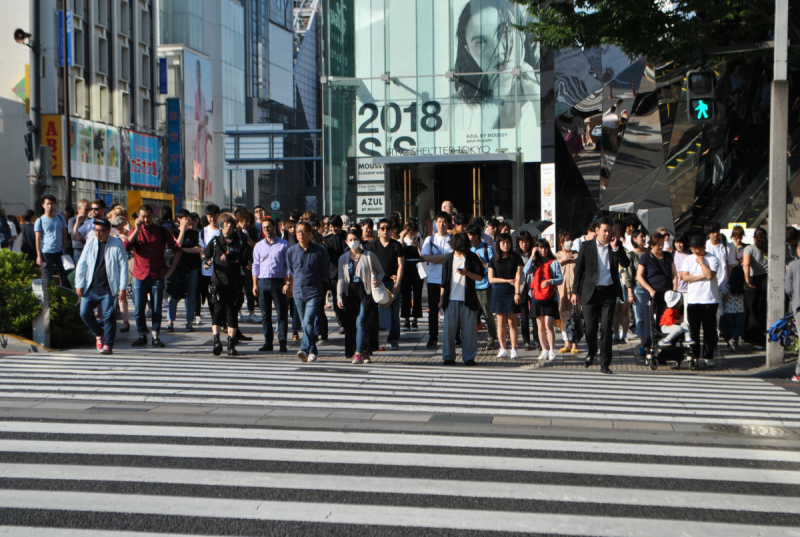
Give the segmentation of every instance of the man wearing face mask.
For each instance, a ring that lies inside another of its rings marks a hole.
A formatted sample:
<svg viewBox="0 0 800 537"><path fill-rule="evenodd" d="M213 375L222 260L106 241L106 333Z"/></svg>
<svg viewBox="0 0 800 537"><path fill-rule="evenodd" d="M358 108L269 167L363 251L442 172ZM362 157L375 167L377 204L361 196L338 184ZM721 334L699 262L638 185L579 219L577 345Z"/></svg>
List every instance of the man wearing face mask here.
<svg viewBox="0 0 800 537"><path fill-rule="evenodd" d="M265 343L258 351L263 352L273 352L272 306L275 306L277 317L277 329L280 352L288 352L287 345L287 331L288 311L286 295L288 290L288 284L284 283L286 276L286 255L289 247L288 242L276 236L277 223L271 218L267 217L262 221L262 229L264 233L264 239L257 243L253 252L252 274L253 278L253 294L258 297L262 315L262 327L265 338Z"/></svg>
<svg viewBox="0 0 800 537"><path fill-rule="evenodd" d="M371 363L370 355L377 343L376 305L372 297L372 290L384 277L383 269L374 253L362 250L360 229L352 227L347 236L348 250L337 261L338 272L340 276L337 286L336 301L339 308L344 312L345 329L345 353L347 358L352 358L352 364Z"/></svg>

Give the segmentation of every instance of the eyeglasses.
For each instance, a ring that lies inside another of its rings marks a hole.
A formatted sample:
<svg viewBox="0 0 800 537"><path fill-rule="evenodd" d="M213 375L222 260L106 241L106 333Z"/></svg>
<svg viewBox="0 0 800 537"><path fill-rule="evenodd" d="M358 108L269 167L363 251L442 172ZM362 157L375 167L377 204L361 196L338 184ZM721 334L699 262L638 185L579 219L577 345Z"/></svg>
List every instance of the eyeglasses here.
<svg viewBox="0 0 800 537"><path fill-rule="evenodd" d="M101 209L98 207L91 207L90 211L98 211Z"/></svg>
<svg viewBox="0 0 800 537"><path fill-rule="evenodd" d="M389 227L383 226L379 228L380 231L384 231L389 229Z"/></svg>

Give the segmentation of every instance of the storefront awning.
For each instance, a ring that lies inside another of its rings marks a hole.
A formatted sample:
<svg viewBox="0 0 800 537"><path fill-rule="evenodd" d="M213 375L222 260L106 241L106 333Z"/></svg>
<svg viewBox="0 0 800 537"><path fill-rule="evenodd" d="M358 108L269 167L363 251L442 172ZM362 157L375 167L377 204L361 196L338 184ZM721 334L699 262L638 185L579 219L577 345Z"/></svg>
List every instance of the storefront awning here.
<svg viewBox="0 0 800 537"><path fill-rule="evenodd" d="M391 165L420 164L465 164L473 162L516 162L518 153L480 153L478 154L460 154L438 155L413 155L386 157L373 157L374 164Z"/></svg>

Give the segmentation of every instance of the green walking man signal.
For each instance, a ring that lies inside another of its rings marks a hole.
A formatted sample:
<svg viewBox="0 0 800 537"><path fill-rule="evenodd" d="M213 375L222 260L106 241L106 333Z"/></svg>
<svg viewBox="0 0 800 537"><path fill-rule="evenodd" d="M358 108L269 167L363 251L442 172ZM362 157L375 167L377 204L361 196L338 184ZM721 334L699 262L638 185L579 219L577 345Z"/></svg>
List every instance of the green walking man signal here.
<svg viewBox="0 0 800 537"><path fill-rule="evenodd" d="M687 107L687 119L690 124L702 124L713 123L715 119L715 91L716 75L714 71L710 70L696 70L687 72L686 79Z"/></svg>

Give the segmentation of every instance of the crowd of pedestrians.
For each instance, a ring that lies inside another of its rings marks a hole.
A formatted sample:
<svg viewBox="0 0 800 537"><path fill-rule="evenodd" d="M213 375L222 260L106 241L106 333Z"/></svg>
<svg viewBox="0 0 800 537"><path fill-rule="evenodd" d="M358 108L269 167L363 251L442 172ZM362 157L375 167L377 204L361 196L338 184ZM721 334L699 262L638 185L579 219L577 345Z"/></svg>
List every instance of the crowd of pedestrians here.
<svg viewBox="0 0 800 537"><path fill-rule="evenodd" d="M56 198L44 196L40 218L30 210L16 227L13 220L1 218L4 246L20 242L20 249L39 265L45 278L75 289L82 298L81 314L103 353L113 352L118 310L123 319L122 333L130 329L127 307L128 290L132 296L137 339L131 345L164 347L160 331L174 332L179 302L183 299L188 333L203 322L203 307L207 305L213 334L212 353L222 355L224 331L228 355L237 356L236 343L250 339L238 329L241 321L261 322L264 341L259 352L287 351L289 338L300 342L299 360L314 362L330 331L325 309L332 307L339 333L345 336L344 354L355 363L367 363L383 348L400 349L402 331L416 331L427 313L428 349L441 348L444 365L455 364L458 346L464 365L473 365L478 351L478 331L487 328L486 348L498 350L498 358L517 359L520 343L526 351L540 349L539 360L554 360L558 354L579 354L578 343L565 328L575 317L582 318L588 350L586 367L598 360L604 373L610 373L614 345L625 343L630 332L639 338L641 355L654 345L671 346L681 338L711 367L720 337L732 351L739 351L741 339L761 349L766 337L767 236L759 227L748 245L742 227L733 228L730 241L722 234L718 222L707 222L702 236L672 235L663 227L648 235L634 216L622 221L598 217L579 238L561 231L554 246L526 230L513 233L507 222L455 213L449 201L423 226L415 217L404 223L398 212L381 219L351 222L347 216L292 212L286 222L267 216L263 207L230 211L209 204L202 216L181 209L173 216L169 207L142 206L130 217L123 206L107 207L103 200L79 201L76 213L56 214ZM793 228L787 228L787 262L800 257L800 234ZM800 279L800 262L787 273L786 293L796 302L795 282ZM166 328L162 327L163 309L167 310Z"/></svg>

